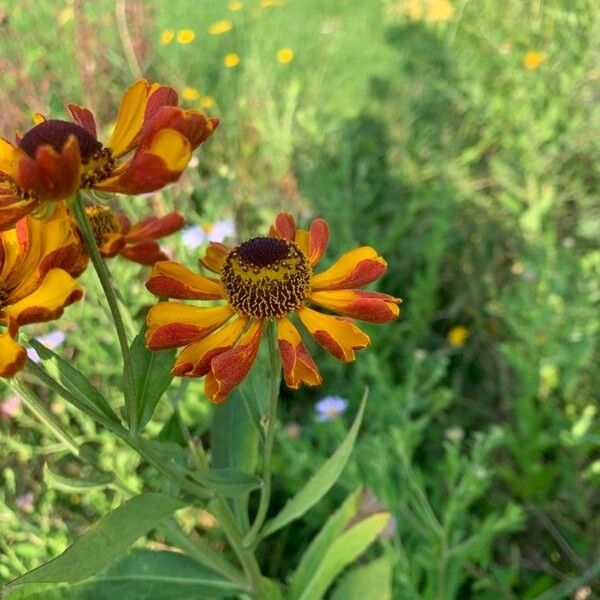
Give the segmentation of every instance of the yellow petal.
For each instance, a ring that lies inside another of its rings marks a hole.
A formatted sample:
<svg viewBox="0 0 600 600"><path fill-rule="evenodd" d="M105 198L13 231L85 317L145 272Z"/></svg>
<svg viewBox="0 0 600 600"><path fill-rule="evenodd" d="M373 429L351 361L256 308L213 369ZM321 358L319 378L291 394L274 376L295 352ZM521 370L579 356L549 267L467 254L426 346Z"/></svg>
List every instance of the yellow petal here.
<svg viewBox="0 0 600 600"><path fill-rule="evenodd" d="M146 286L149 291L160 297L180 299L195 299L200 300L219 299L224 297L224 292L218 281L195 273L183 266L173 261L160 261L155 264Z"/></svg>
<svg viewBox="0 0 600 600"><path fill-rule="evenodd" d="M149 152L162 158L169 170L175 172L182 172L187 166L191 158L191 145L187 138L178 131L171 129L162 129L156 133L152 139L150 146L148 150Z"/></svg>
<svg viewBox="0 0 600 600"><path fill-rule="evenodd" d="M14 146L4 139L0 137L0 171L12 177L14 173L15 159L15 150Z"/></svg>
<svg viewBox="0 0 600 600"><path fill-rule="evenodd" d="M67 272L60 269L51 269L46 275L37 289L27 296L15 303L9 304L4 310L5 314L11 318L19 325L37 322L43 322L59 318L62 314L64 308L83 297L83 289Z"/></svg>
<svg viewBox="0 0 600 600"><path fill-rule="evenodd" d="M370 343L369 337L365 334L351 321L345 318L322 314L314 310L303 307L296 312L303 323L318 342L322 346L334 356L344 362L352 362L355 358L354 350L368 347Z"/></svg>
<svg viewBox="0 0 600 600"><path fill-rule="evenodd" d="M206 268L215 273L220 273L222 269L226 257L231 250L223 244L216 242L211 242L207 248L205 257L201 259L201 262Z"/></svg>
<svg viewBox="0 0 600 600"><path fill-rule="evenodd" d="M277 320L277 329L278 347L282 361L282 365L287 386L293 389L297 389L302 382L308 385L319 385L322 380L318 368L302 342L301 336L296 328L286 316Z"/></svg>
<svg viewBox="0 0 600 600"><path fill-rule="evenodd" d="M330 268L313 276L311 283L312 290L341 289L347 289L360 287L381 277L387 268L387 263L373 248L365 246L354 249L342 255Z"/></svg>
<svg viewBox="0 0 600 600"><path fill-rule="evenodd" d="M0 334L0 377L11 377L23 368L27 355L25 349L21 346L9 335L8 330Z"/></svg>

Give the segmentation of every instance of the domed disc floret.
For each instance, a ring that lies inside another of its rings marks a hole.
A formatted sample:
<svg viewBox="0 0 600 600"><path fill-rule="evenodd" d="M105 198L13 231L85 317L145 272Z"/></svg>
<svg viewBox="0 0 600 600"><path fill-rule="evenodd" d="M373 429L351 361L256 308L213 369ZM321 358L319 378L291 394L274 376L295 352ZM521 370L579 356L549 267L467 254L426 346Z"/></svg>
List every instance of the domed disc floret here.
<svg viewBox="0 0 600 600"><path fill-rule="evenodd" d="M305 300L310 290L311 268L306 257L302 251L294 242L272 237L256 237L245 242L231 251L226 257L221 273L221 280L230 303L236 310L245 315L258 318L278 318L297 310Z"/></svg>

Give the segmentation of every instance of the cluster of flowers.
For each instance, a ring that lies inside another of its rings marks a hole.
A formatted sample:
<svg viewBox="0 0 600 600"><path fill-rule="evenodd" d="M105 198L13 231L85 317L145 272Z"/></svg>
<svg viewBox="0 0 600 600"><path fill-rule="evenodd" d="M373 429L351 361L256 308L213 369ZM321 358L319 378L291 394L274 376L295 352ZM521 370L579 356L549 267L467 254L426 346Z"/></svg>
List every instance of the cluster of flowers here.
<svg viewBox="0 0 600 600"><path fill-rule="evenodd" d="M88 206L87 213L98 248L104 257L119 255L153 268L146 289L166 301L158 302L148 313L147 345L150 350L183 347L173 366L173 375L205 378L205 391L211 401L220 402L244 379L254 362L267 321L274 321L285 381L291 387L320 384L321 376L291 318L294 314L317 342L334 356L346 363L355 359L355 350L369 346L369 337L355 325L353 318L375 323L388 322L398 317L400 300L386 294L357 289L380 278L386 270L386 261L368 246L353 249L320 274L312 273L328 246L329 228L323 219L315 219L308 230L297 229L293 216L281 212L266 237L255 237L233 248L211 241L201 262L209 275L195 273L176 262L167 260L156 239L183 227L183 218L175 212L162 218L150 217L135 225L104 206ZM152 192L178 179L190 160L192 151L212 134L219 122L199 111L180 109L173 89L141 80L125 93L111 139L106 146L97 140L95 119L89 110L76 105L68 105L73 122L38 119L38 124L13 145L0 139L0 269L0 376L10 377L23 367L27 354L16 338L21 325L59 318L65 307L83 297L83 290L76 280L89 262L79 230L69 210L69 200L81 189L135 194ZM195 306L180 300L210 301L207 306Z"/></svg>

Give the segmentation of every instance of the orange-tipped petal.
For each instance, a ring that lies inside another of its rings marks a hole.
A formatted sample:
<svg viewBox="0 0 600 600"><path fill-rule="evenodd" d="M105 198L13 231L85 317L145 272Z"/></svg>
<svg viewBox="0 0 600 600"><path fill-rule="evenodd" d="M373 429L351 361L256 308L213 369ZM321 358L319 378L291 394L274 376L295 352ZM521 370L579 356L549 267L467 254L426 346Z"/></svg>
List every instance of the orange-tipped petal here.
<svg viewBox="0 0 600 600"><path fill-rule="evenodd" d="M326 251L329 241L329 237L330 231L327 222L323 219L316 219L311 224L309 234L309 251L308 258L311 265L315 265Z"/></svg>
<svg viewBox="0 0 600 600"><path fill-rule="evenodd" d="M277 321L278 348L281 356L284 375L287 386L296 390L302 382L310 386L319 385L322 381L318 368L302 342L301 336L298 331L288 318L284 317Z"/></svg>
<svg viewBox="0 0 600 600"><path fill-rule="evenodd" d="M98 183L94 187L100 190L130 194L137 194L153 192L173 182L178 180L191 158L191 146L186 137L179 132L172 129L163 129L154 136L149 145L138 149L131 160L122 165L112 176Z"/></svg>
<svg viewBox="0 0 600 600"><path fill-rule="evenodd" d="M106 258L110 258L116 256L124 247L126 243L126 238L120 233L107 233L103 235L102 242L97 246L101 255Z"/></svg>
<svg viewBox="0 0 600 600"><path fill-rule="evenodd" d="M212 118L208 118L204 113L194 110L186 110L173 106L162 106L154 115L150 120L146 122L140 135L139 142L142 146L148 140L155 136L160 130L169 129L179 131L189 142L192 149L196 148L209 137L210 137L219 123L218 119Z"/></svg>
<svg viewBox="0 0 600 600"><path fill-rule="evenodd" d="M4 231L13 228L20 219L34 211L40 206L41 202L37 199L21 199L15 195L13 191L0 184L0 231Z"/></svg>
<svg viewBox="0 0 600 600"><path fill-rule="evenodd" d="M128 228L127 237L127 242L139 242L150 238L157 239L173 233L181 229L185 222L183 216L176 212L172 212L160 218L156 217L149 217Z"/></svg>
<svg viewBox="0 0 600 600"><path fill-rule="evenodd" d="M214 357L211 362L211 370L206 377L204 386L205 392L210 400L215 403L222 402L227 396L246 376L250 370L256 358L259 349L263 326L262 320L257 320L252 324L239 343L231 349Z"/></svg>
<svg viewBox="0 0 600 600"><path fill-rule="evenodd" d="M36 322L43 322L56 319L62 315L64 308L83 297L83 290L69 274L60 269L52 269L46 275L37 289L22 299L4 308L4 313L19 326Z"/></svg>
<svg viewBox="0 0 600 600"><path fill-rule="evenodd" d="M178 98L177 93L172 87L154 84L147 101L144 113L144 125L154 118L154 117L159 110L164 107L175 106L178 104Z"/></svg>
<svg viewBox="0 0 600 600"><path fill-rule="evenodd" d="M186 347L179 355L171 372L173 375L193 377L198 377L206 375L210 370L211 364L211 360L216 356L232 348L242 334L249 319L244 316L239 316L225 326L201 340Z"/></svg>
<svg viewBox="0 0 600 600"><path fill-rule="evenodd" d="M355 358L355 350L364 348L370 345L369 337L363 332L349 319L328 315L303 307L296 312L303 323L319 343L323 347L342 362L352 362Z"/></svg>
<svg viewBox="0 0 600 600"><path fill-rule="evenodd" d="M201 264L209 270L215 273L220 273L223 267L225 259L231 250L226 245L216 242L211 242L207 248L205 256L200 259Z"/></svg>
<svg viewBox="0 0 600 600"><path fill-rule="evenodd" d="M52 146L45 144L37 148L34 161L24 150L16 149L15 178L16 183L24 190L33 192L39 200L63 200L73 195L79 185L79 173L81 165L81 158L78 140L71 134L61 149L58 153Z"/></svg>
<svg viewBox="0 0 600 600"><path fill-rule="evenodd" d="M383 323L395 320L399 314L399 305L400 299L382 293L359 290L329 290L314 292L309 295L309 300L321 306L349 317L373 323Z"/></svg>
<svg viewBox="0 0 600 600"><path fill-rule="evenodd" d="M0 172L12 178L15 169L16 149L12 144L3 138L0 138Z"/></svg>
<svg viewBox="0 0 600 600"><path fill-rule="evenodd" d="M294 241L296 234L296 229L294 217L289 213L279 213L276 218L274 226L271 229L271 235L292 241Z"/></svg>
<svg viewBox="0 0 600 600"><path fill-rule="evenodd" d="M345 289L357 288L379 279L385 272L387 268L387 263L372 247L364 246L355 249L342 255L338 261L326 270L313 276L311 284L312 290Z"/></svg>
<svg viewBox="0 0 600 600"><path fill-rule="evenodd" d="M201 339L214 331L230 318L235 311L228 305L214 307L200 307L174 302L160 302L151 308L147 317L148 329L146 333L146 344L149 349L154 350L184 346Z"/></svg>
<svg viewBox="0 0 600 600"><path fill-rule="evenodd" d="M73 103L69 103L67 107L72 118L75 123L84 129L95 138L97 138L97 131L95 119L93 114L89 109Z"/></svg>
<svg viewBox="0 0 600 600"><path fill-rule="evenodd" d="M120 255L124 258L133 262L146 266L153 266L156 262L167 261L169 257L162 251L158 242L152 239L147 239L137 243L127 245L120 251Z"/></svg>
<svg viewBox="0 0 600 600"><path fill-rule="evenodd" d="M155 264L146 286L149 291L157 296L178 299L191 299L204 300L219 299L224 297L224 293L219 282L213 279L194 273L185 267L173 261L162 261Z"/></svg>
<svg viewBox="0 0 600 600"><path fill-rule="evenodd" d="M15 341L7 331L0 333L0 377L8 378L14 376L18 371L22 369L25 363L27 356L26 350Z"/></svg>

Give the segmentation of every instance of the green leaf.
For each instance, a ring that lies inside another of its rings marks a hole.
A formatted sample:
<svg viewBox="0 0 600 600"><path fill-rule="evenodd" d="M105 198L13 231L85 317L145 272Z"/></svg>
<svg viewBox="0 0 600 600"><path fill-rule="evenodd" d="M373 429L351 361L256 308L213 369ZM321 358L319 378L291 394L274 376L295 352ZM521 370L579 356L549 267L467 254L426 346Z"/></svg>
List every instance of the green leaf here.
<svg viewBox="0 0 600 600"><path fill-rule="evenodd" d="M172 380L171 370L175 359L176 349L170 349L158 351L151 351L146 348L145 340L146 324L144 324L140 332L132 342L130 349L136 392L137 413L139 421L138 426L140 430L150 421L157 405Z"/></svg>
<svg viewBox="0 0 600 600"><path fill-rule="evenodd" d="M375 540L388 523L390 516L389 512L382 512L370 516L358 521L336 538L329 547L322 560L307 581L294 580L290 588L289 600L321 600L335 579L346 567L360 556Z"/></svg>
<svg viewBox="0 0 600 600"><path fill-rule="evenodd" d="M52 470L46 462L43 468L43 475L45 483L50 487L62 491L72 493L78 493L93 489L103 488L110 484L114 481L114 477L108 473L98 474L94 477L85 479L81 478L76 479L64 476L57 473Z"/></svg>
<svg viewBox="0 0 600 600"><path fill-rule="evenodd" d="M133 497L114 510L105 515L58 557L12 581L8 587L12 587L26 583L54 583L61 582L74 583L90 577L98 573L123 553L139 538L155 527L158 521L186 505L174 497L156 493L147 493Z"/></svg>
<svg viewBox="0 0 600 600"><path fill-rule="evenodd" d="M251 491L262 486L261 480L257 477L235 469L226 468L224 469L215 469L199 472L193 472L192 475L198 482L229 497L233 497L247 494Z"/></svg>
<svg viewBox="0 0 600 600"><path fill-rule="evenodd" d="M239 586L183 555L171 552L158 552L147 550L136 550L94 578L73 585L53 586L26 585L9 594L7 600L87 600L105 598L114 598L120 600L196 600L229 597L242 590Z"/></svg>
<svg viewBox="0 0 600 600"><path fill-rule="evenodd" d="M333 594L330 600L363 600L366 598L375 598L378 600L391 600L392 596L392 590L391 586L392 578L392 566L387 557L382 557L363 566L351 570L341 581L335 589Z"/></svg>
<svg viewBox="0 0 600 600"><path fill-rule="evenodd" d="M358 413L350 430L336 451L311 478L308 482L284 507L280 513L266 523L262 534L263 538L301 516L313 506L329 491L341 473L347 462L353 449L362 420L369 390L365 390Z"/></svg>
<svg viewBox="0 0 600 600"><path fill-rule="evenodd" d="M51 376L62 384L70 393L96 413L101 414L117 424L121 422L114 412L105 398L89 381L86 377L69 362L33 338L28 341L38 354L45 368Z"/></svg>

